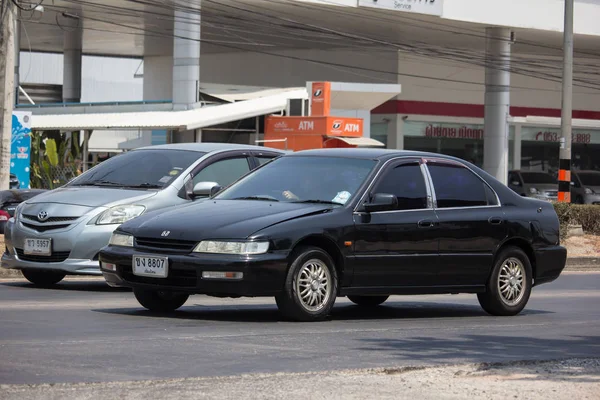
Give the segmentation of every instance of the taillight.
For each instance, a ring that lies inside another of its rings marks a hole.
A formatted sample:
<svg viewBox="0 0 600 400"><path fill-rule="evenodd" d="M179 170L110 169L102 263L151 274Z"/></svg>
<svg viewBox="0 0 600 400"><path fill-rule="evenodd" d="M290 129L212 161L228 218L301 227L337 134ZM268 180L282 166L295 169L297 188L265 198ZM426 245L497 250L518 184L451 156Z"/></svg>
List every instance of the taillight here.
<svg viewBox="0 0 600 400"><path fill-rule="evenodd" d="M0 222L4 222L9 220L11 218L7 211L3 211L5 210L0 210Z"/></svg>

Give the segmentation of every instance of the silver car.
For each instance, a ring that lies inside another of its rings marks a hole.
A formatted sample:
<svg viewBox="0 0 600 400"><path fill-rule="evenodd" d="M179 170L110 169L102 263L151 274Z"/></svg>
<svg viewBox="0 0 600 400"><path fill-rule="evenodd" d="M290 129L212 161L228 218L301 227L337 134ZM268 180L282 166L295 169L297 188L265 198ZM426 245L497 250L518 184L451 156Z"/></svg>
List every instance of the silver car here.
<svg viewBox="0 0 600 400"><path fill-rule="evenodd" d="M510 171L508 178L508 186L513 190L522 196L535 198L540 200L551 201L556 201L558 197L558 180L553 176L544 172L522 171Z"/></svg>
<svg viewBox="0 0 600 400"><path fill-rule="evenodd" d="M586 170L572 172L571 192L572 202L582 204L589 204L600 205L600 171Z"/></svg>
<svg viewBox="0 0 600 400"><path fill-rule="evenodd" d="M4 229L6 249L2 257L2 267L22 270L24 276L31 282L42 286L57 283L68 274L101 275L98 258L99 250L108 244L111 234L121 223L147 212L167 207L185 204L199 198L205 198L220 187L228 185L258 166L282 154L279 150L256 146L215 143L188 143L163 145L140 148L106 160L60 188L39 195L20 204Z"/></svg>

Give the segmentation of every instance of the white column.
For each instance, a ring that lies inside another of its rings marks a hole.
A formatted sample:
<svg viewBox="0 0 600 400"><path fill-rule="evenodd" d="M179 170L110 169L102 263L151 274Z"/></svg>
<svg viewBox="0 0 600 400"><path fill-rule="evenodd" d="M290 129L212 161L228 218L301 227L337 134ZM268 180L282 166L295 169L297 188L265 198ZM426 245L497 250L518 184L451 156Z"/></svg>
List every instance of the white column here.
<svg viewBox="0 0 600 400"><path fill-rule="evenodd" d="M200 9L195 12L181 11L175 10L173 53L173 101L174 109L188 109L190 105L198 101L198 93L200 77L200 50L201 24Z"/></svg>
<svg viewBox="0 0 600 400"><path fill-rule="evenodd" d="M489 173L505 184L507 179L508 167L508 150L509 128L508 122L510 101L510 28L486 28L486 59L485 88L484 157L483 168Z"/></svg>
<svg viewBox="0 0 600 400"><path fill-rule="evenodd" d="M513 170L521 170L521 153L522 143L521 134L521 130L522 124L515 124L515 134L513 146Z"/></svg>
<svg viewBox="0 0 600 400"><path fill-rule="evenodd" d="M389 149L404 150L404 142L403 127L404 123L403 116L399 114L395 114L390 117L388 124L387 147Z"/></svg>
<svg viewBox="0 0 600 400"><path fill-rule="evenodd" d="M63 96L63 102L72 102L77 103L81 101L82 52L82 29L78 28L72 30L66 30L64 33L64 45L63 76L63 86L62 90Z"/></svg>

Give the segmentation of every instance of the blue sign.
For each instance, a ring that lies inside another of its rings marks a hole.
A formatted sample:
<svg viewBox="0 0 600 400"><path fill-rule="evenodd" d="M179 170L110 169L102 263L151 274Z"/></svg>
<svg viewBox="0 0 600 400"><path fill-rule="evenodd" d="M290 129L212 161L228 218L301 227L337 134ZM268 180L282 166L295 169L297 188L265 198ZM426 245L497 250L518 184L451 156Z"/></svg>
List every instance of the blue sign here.
<svg viewBox="0 0 600 400"><path fill-rule="evenodd" d="M31 112L13 112L12 119L11 154L10 172L18 178L21 190L30 188L30 163L31 141Z"/></svg>

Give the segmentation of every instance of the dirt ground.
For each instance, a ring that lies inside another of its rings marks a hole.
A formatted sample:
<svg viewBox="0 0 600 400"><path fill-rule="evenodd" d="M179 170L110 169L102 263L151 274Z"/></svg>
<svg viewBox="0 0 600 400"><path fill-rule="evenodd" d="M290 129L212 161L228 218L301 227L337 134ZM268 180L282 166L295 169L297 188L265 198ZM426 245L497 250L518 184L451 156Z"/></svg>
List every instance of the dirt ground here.
<svg viewBox="0 0 600 400"><path fill-rule="evenodd" d="M563 244L568 248L568 257L600 257L600 236L592 235L585 235L581 236L574 236L567 239L565 241Z"/></svg>
<svg viewBox="0 0 600 400"><path fill-rule="evenodd" d="M11 385L0 385L0 397L7 400L36 399L93 399L98 398L157 399L257 399L296 399L300 398L321 399L399 399L454 400L471 398L476 399L580 400L600 398L600 359L571 359L551 362L529 362L492 365L478 364L422 368L377 369L302 373L257 374L225 377L192 378L158 381L120 382L79 384Z"/></svg>

